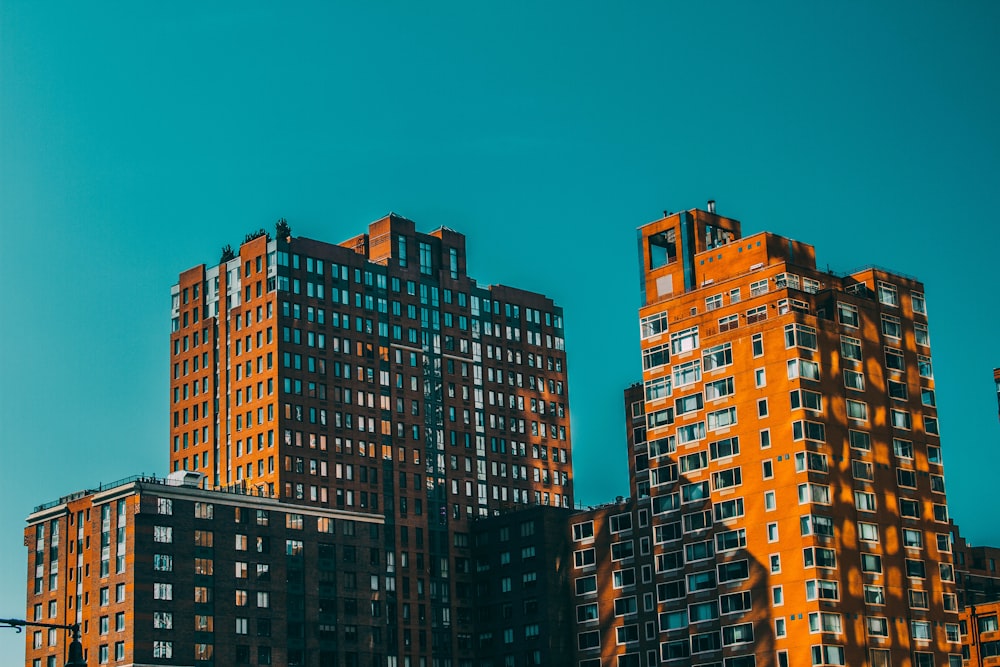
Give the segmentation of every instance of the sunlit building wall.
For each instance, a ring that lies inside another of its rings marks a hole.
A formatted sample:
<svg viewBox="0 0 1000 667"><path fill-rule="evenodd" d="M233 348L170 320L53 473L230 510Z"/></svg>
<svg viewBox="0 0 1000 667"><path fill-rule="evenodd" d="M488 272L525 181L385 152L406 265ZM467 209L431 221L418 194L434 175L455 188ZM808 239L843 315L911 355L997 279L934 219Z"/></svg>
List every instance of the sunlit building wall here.
<svg viewBox="0 0 1000 667"><path fill-rule="evenodd" d="M639 314L644 385L626 392L632 493L650 503L650 524L643 531L651 539L656 583L660 661L665 664L746 667L753 665L961 665L957 600L924 289L917 280L875 266L840 275L817 269L813 246L766 232L743 237L739 221L717 215L711 202L708 209L671 214L638 229L643 295Z"/></svg>

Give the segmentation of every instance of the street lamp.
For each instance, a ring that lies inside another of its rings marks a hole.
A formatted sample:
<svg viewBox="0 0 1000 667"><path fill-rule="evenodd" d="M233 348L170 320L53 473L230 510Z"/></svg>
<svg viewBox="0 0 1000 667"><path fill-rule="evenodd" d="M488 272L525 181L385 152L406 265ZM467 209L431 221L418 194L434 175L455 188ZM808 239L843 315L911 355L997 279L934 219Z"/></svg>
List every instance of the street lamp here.
<svg viewBox="0 0 1000 667"><path fill-rule="evenodd" d="M65 667L87 667L83 655L83 649L81 639L79 623L69 624L59 624L53 623L33 622L17 619L0 619L0 627L8 627L13 628L20 633L23 627L41 627L54 628L68 630L72 632L72 640L69 646L69 655Z"/></svg>

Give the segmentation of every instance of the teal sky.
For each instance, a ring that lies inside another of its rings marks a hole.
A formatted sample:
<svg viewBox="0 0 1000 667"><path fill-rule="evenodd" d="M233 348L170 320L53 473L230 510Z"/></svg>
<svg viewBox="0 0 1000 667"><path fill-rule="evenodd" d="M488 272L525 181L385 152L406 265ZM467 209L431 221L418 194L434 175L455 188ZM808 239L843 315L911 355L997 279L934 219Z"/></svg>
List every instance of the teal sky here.
<svg viewBox="0 0 1000 667"><path fill-rule="evenodd" d="M365 230L367 223L392 210L413 219L424 232L445 225L467 234L470 273L484 283L501 282L549 294L565 308L578 499L593 504L627 492L621 390L640 376L636 314L639 299L634 229L670 210L699 207L713 197L721 214L741 219L746 233L768 230L815 244L819 263L842 271L874 262L926 282L951 512L972 542L1000 544L996 456L1000 434L991 370L1000 364L996 198L1000 177L1000 4L992 2L589 3L467 2L444 3L78 2L0 0L0 541L0 617L24 615L25 556L20 530L33 506L72 491L140 472L165 472L167 456L169 288L183 268L218 259L220 247L285 216L296 234L337 242ZM0 664L17 664L23 651L21 636L0 635Z"/></svg>

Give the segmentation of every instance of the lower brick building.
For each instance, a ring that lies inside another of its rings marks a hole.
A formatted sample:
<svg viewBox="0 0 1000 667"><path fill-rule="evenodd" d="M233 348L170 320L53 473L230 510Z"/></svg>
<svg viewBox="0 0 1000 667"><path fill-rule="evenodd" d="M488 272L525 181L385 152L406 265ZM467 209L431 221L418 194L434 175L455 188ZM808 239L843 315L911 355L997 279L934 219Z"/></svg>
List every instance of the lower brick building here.
<svg viewBox="0 0 1000 667"><path fill-rule="evenodd" d="M474 570L476 581L475 608L475 637L459 637L459 642L472 642L477 658L476 667L495 667L541 665L552 667L570 667L575 665L572 626L567 596L572 570L567 533L568 518L576 515L573 510L541 505L513 512L498 514L472 522L472 559L469 564Z"/></svg>
<svg viewBox="0 0 1000 667"><path fill-rule="evenodd" d="M385 665L383 632L395 585L395 565L386 559L380 516L282 504L272 499L198 489L200 473L181 473L166 479L136 477L71 495L37 508L29 517L24 539L28 552L28 620L80 625L87 664L198 665L348 665L362 667ZM53 667L65 663L68 638L62 630L35 630L26 636L26 664L32 667Z"/></svg>
<svg viewBox="0 0 1000 667"><path fill-rule="evenodd" d="M1000 665L1000 624L997 619L1000 615L1000 602L992 602L987 604L972 605L962 611L961 618L961 632L963 664L972 667L995 667Z"/></svg>

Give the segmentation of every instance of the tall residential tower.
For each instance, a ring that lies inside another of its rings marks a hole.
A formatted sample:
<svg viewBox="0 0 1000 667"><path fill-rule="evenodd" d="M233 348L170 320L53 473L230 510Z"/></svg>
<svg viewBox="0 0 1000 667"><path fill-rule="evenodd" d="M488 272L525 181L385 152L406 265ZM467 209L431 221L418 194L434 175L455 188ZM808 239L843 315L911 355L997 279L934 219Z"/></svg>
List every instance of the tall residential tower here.
<svg viewBox="0 0 1000 667"><path fill-rule="evenodd" d="M202 472L209 487L238 488L291 503L381 515L386 525L388 642L402 665L471 665L473 627L469 519L531 504L572 507L573 499L566 365L561 308L542 295L500 285L484 288L466 274L465 236L444 227L429 234L416 232L413 222L392 214L372 223L367 232L337 245L293 236L282 220L273 239L263 231L249 236L236 252L226 248L218 266L199 265L184 272L172 291L170 469Z"/></svg>
<svg viewBox="0 0 1000 667"><path fill-rule="evenodd" d="M692 210L667 216L638 229L642 272L641 332L643 388L630 390L632 495L649 497L661 660L666 664L743 666L755 665L961 665L957 605L924 290L917 280L875 267L840 276L817 269L812 246L768 233L742 237L739 221L717 215L712 204L708 211Z"/></svg>

